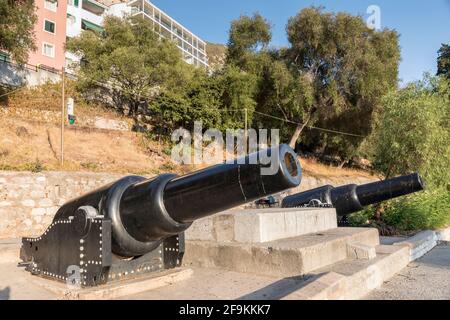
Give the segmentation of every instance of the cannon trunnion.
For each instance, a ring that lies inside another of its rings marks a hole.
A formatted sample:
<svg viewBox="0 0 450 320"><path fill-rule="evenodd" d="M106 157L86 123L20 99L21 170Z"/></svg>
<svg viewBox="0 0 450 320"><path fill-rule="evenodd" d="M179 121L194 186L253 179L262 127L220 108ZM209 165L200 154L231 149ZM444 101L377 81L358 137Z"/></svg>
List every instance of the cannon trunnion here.
<svg viewBox="0 0 450 320"><path fill-rule="evenodd" d="M351 184L338 187L327 185L285 197L282 202L282 207L289 208L307 206L313 206L319 204L331 205L335 208L338 216L344 216L361 210L366 206L419 191L424 189L424 184L418 173L413 174L361 185Z"/></svg>
<svg viewBox="0 0 450 320"><path fill-rule="evenodd" d="M281 145L235 160L231 163L220 164L183 176L164 174L151 179L138 176L128 176L66 203L57 212L51 224L43 234L36 238L22 238L20 257L27 270L36 275L85 287L93 286L112 281L134 277L140 274L159 271L181 265L184 252L184 232L195 220L299 185L301 180L301 168L296 155L288 145ZM274 161L278 165L272 174L264 174L263 170L273 165ZM272 163L265 163L268 156L272 159Z"/></svg>

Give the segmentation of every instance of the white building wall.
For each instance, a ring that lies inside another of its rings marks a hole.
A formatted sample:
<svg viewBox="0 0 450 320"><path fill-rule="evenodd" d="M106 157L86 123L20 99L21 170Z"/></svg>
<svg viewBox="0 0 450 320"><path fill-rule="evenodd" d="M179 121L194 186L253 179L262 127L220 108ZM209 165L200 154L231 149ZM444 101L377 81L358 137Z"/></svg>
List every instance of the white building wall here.
<svg viewBox="0 0 450 320"><path fill-rule="evenodd" d="M81 32L81 9L82 11L81 4L78 8L69 4L68 3L67 10L67 14L75 18L73 22L68 18L66 22L67 25L66 30L66 35L69 37L73 37L78 36Z"/></svg>
<svg viewBox="0 0 450 320"><path fill-rule="evenodd" d="M108 15L112 15L120 17L131 14L131 7L129 7L127 3L117 3L119 4L114 4L110 6L107 13Z"/></svg>
<svg viewBox="0 0 450 320"><path fill-rule="evenodd" d="M68 3L67 10L67 14L75 18L72 22L70 18L67 18L66 25L66 37L75 37L80 35L83 30L82 27L82 19L102 27L104 17L107 13L106 9L104 14L99 16L88 11L82 8L82 4L83 0L79 0L79 5L77 7ZM65 66L68 73L74 73L74 68L79 62L81 58L73 53L66 51L65 55L66 59L66 63Z"/></svg>

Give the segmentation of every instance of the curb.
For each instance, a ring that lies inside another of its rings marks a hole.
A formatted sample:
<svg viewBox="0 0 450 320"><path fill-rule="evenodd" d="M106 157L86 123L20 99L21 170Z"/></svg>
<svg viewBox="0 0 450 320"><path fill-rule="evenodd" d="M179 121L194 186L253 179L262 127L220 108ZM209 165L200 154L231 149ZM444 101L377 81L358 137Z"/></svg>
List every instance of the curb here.
<svg viewBox="0 0 450 320"><path fill-rule="evenodd" d="M406 246L410 248L410 262L416 260L420 258L436 246L442 242L450 241L450 227L436 231L428 230L422 231L411 237L405 240L397 242L392 245Z"/></svg>

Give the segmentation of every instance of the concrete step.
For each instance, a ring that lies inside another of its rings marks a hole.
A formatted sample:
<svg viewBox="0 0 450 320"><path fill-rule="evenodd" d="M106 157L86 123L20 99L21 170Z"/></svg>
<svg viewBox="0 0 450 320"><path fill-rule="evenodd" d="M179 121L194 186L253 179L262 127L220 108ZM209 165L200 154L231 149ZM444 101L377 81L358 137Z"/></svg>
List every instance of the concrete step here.
<svg viewBox="0 0 450 320"><path fill-rule="evenodd" d="M186 239L191 240L213 241L226 242L233 241L247 243L257 243L270 241L333 229L337 227L336 212L334 208L270 208L266 209L252 209L228 211L220 214L211 216L195 221L191 227L186 232Z"/></svg>
<svg viewBox="0 0 450 320"><path fill-rule="evenodd" d="M378 230L369 228L337 228L317 233L313 233L296 237L260 243L219 242L213 241L186 241L186 251L183 265L210 268L220 268L233 271L276 277L287 277L303 275L348 258L348 244L355 243L371 247L379 245Z"/></svg>
<svg viewBox="0 0 450 320"><path fill-rule="evenodd" d="M331 299L358 299L367 295L370 291L379 287L399 271L406 267L409 262L409 250L406 246L380 245L376 247L377 257L371 260L355 259L347 259L327 267L317 270L311 275L314 279L310 280L309 283L288 295L284 296L283 299L310 299L314 300Z"/></svg>

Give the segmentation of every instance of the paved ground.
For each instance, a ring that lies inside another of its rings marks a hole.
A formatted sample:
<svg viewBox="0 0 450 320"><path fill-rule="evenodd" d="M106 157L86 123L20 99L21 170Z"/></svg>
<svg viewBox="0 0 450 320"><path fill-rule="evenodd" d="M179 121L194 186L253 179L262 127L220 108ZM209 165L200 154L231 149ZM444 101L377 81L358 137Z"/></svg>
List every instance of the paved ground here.
<svg viewBox="0 0 450 320"><path fill-rule="evenodd" d="M42 300L53 299L57 298L57 296L40 286L36 284L23 268L16 267L17 263L0 263L0 300L32 300L37 299Z"/></svg>
<svg viewBox="0 0 450 320"><path fill-rule="evenodd" d="M398 300L409 299L413 300L434 299L450 299L450 244L448 241L446 245L439 245L421 258L411 263L403 270L386 283L380 288L375 290L365 298L367 299L392 300Z"/></svg>
<svg viewBox="0 0 450 320"><path fill-rule="evenodd" d="M307 284L312 278L304 277L306 278L298 277L280 279L216 269L193 268L194 272L191 278L181 282L168 286L125 297L122 299L149 299L153 300L176 299L186 300L193 299L213 300L222 299L226 300L271 299L280 299Z"/></svg>
<svg viewBox="0 0 450 320"><path fill-rule="evenodd" d="M137 299L167 300L172 299L205 299L210 300L223 299L227 300L242 299L279 299L289 294L303 286L312 278L290 278L280 279L215 269L193 268L194 273L189 279L169 285L137 294L121 298L134 300ZM31 299L57 299L61 297L54 293L47 290L39 284L43 280L37 277L33 277L21 268L17 268L15 263L5 263L0 265L0 300Z"/></svg>
<svg viewBox="0 0 450 320"><path fill-rule="evenodd" d="M292 278L279 279L220 270L194 268L194 273L191 278L165 287L126 297L123 299L190 299L194 298L201 299L279 299L307 284L312 279ZM450 299L450 243L446 245L440 245L418 260L412 263L380 288L368 295L365 299ZM48 291L38 284L38 277L32 277L21 268L16 268L16 263L0 263L0 300L9 299L54 299L59 297L53 293Z"/></svg>

